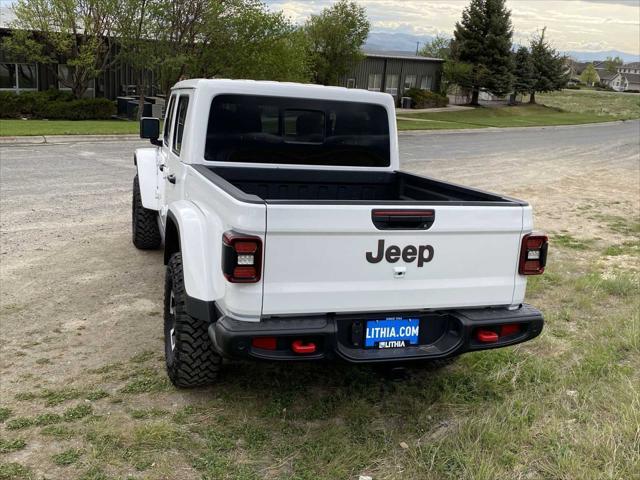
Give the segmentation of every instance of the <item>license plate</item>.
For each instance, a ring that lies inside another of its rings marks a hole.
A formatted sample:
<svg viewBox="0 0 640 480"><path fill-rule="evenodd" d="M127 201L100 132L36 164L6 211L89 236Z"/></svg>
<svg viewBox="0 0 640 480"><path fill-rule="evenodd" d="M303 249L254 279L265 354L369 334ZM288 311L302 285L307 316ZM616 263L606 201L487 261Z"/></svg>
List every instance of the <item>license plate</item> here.
<svg viewBox="0 0 640 480"><path fill-rule="evenodd" d="M390 317L383 320L371 320L366 322L365 337L365 348L400 348L418 344L419 338L419 319L415 318Z"/></svg>

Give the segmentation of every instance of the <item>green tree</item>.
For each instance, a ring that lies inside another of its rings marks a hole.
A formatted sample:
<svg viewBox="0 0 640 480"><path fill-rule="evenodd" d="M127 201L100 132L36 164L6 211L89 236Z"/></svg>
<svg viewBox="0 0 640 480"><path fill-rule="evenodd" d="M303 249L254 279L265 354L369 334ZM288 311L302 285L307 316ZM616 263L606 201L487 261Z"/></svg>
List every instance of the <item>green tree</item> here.
<svg viewBox="0 0 640 480"><path fill-rule="evenodd" d="M513 93L509 103L515 104L515 99L518 94L529 93L534 87L536 81L534 68L531 56L528 49L522 45L514 54L514 76Z"/></svg>
<svg viewBox="0 0 640 480"><path fill-rule="evenodd" d="M609 56L605 61L605 70L609 73L617 73L617 68L623 65L623 61L619 56L613 57Z"/></svg>
<svg viewBox="0 0 640 480"><path fill-rule="evenodd" d="M445 37L438 34L430 41L426 42L422 48L419 52L419 55L427 57L435 58L439 58L444 60L448 60L450 58L451 48L450 49L451 40Z"/></svg>
<svg viewBox="0 0 640 480"><path fill-rule="evenodd" d="M12 23L12 34L3 40L3 47L10 55L46 65L61 85L70 89L77 98L82 97L90 84L104 69L115 61L115 56L111 54L113 46L114 19L119 8L118 0L18 0L12 7L16 18ZM67 73L57 69L57 63L66 63Z"/></svg>
<svg viewBox="0 0 640 480"><path fill-rule="evenodd" d="M366 40L370 29L370 24L367 18L365 9L352 1L340 0L330 7L326 8L318 15L311 15L303 27L307 37L307 56L309 60L312 78L315 83L326 85L336 84L339 78L345 75L354 64L362 58L361 48Z"/></svg>
<svg viewBox="0 0 640 480"><path fill-rule="evenodd" d="M471 89L472 95L471 104L477 105L481 88L499 96L504 95L510 91L513 82L511 45L513 33L509 10L505 6L505 0L471 0L469 6L464 9L461 22L456 23L452 45L452 57L455 61L473 65L473 71L468 80L469 84L463 86Z"/></svg>
<svg viewBox="0 0 640 480"><path fill-rule="evenodd" d="M545 38L546 26L541 32L533 37L530 44L531 59L533 67L535 80L529 92L530 96L529 103L535 104L535 92L547 92L556 90L560 90L565 87L570 77L570 72L566 65L566 58L558 53Z"/></svg>
<svg viewBox="0 0 640 480"><path fill-rule="evenodd" d="M204 26L204 30L200 40L201 47L191 67L191 73L201 76L222 76L234 78L263 79L286 81L309 81L309 74L305 54L306 38L301 30L297 28L280 12L276 13L269 11L264 4L255 0L228 0L222 3L223 8L211 13Z"/></svg>
<svg viewBox="0 0 640 480"><path fill-rule="evenodd" d="M599 81L599 76L596 70L593 65L594 64L589 63L583 71L580 76L580 80L587 85L593 86L597 82Z"/></svg>
<svg viewBox="0 0 640 480"><path fill-rule="evenodd" d="M115 16L115 32L118 44L119 58L133 69L137 93L139 97L138 110L138 119L143 115L144 98L146 91L145 79L147 73L157 67L158 60L157 51L158 45L154 40L152 27L154 20L153 14L158 4L157 0L120 0L120 7Z"/></svg>

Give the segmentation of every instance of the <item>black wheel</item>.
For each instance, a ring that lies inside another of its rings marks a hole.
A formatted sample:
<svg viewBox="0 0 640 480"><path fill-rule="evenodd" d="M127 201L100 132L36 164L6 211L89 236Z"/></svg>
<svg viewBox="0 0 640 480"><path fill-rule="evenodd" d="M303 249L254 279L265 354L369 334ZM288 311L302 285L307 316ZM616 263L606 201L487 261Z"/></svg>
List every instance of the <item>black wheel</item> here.
<svg viewBox="0 0 640 480"><path fill-rule="evenodd" d="M156 249L160 247L161 243L161 238L157 218L157 212L144 208L142 204L138 176L136 175L133 181L132 216L132 236L133 244L139 249Z"/></svg>
<svg viewBox="0 0 640 480"><path fill-rule="evenodd" d="M211 342L207 332L207 324L188 315L184 310L185 302L185 294L181 253L171 255L166 271L164 313L164 328L166 365L169 378L176 387L193 387L207 385L215 383L222 360L213 350Z"/></svg>

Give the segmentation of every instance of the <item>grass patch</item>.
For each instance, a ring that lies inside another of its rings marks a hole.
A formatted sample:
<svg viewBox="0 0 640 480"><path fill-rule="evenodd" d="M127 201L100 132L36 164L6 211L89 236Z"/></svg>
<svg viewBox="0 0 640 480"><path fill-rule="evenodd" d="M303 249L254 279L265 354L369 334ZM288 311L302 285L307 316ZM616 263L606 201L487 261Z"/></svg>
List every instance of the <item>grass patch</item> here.
<svg viewBox="0 0 640 480"><path fill-rule="evenodd" d="M4 423L12 414L12 410L10 408L6 407L0 407L0 423Z"/></svg>
<svg viewBox="0 0 640 480"><path fill-rule="evenodd" d="M94 466L89 469L80 476L77 480L109 480L109 478L100 467Z"/></svg>
<svg viewBox="0 0 640 480"><path fill-rule="evenodd" d="M90 120L78 121L56 120L26 120L0 119L0 136L23 136L46 135L81 135L104 134L136 134L140 131L138 122L121 120Z"/></svg>
<svg viewBox="0 0 640 480"><path fill-rule="evenodd" d="M8 463L4 463L0 464L0 480L30 480L34 477L30 469L20 464L13 462Z"/></svg>
<svg viewBox="0 0 640 480"><path fill-rule="evenodd" d="M612 245L606 248L602 253L606 256L612 256L635 255L640 255L640 242L636 241L625 242L621 244L617 245Z"/></svg>
<svg viewBox="0 0 640 480"><path fill-rule="evenodd" d="M613 121L620 118L615 116L600 115L590 112L573 112L561 110L542 105L521 105L512 107L496 108L481 107L471 110L446 112L407 114L403 114L398 122L399 130L408 130L419 129L423 130L440 129L478 128L495 127L499 128L510 127L569 125Z"/></svg>
<svg viewBox="0 0 640 480"><path fill-rule="evenodd" d="M585 91L562 90L564 91L537 94L537 98L538 102L548 106L558 108L568 112L584 114L591 114L597 116L613 117L617 119L629 119L640 118L640 96L630 94L611 92Z"/></svg>
<svg viewBox="0 0 640 480"><path fill-rule="evenodd" d="M77 433L65 425L54 424L43 427L40 431L40 434L46 436L51 437L62 440L67 440L73 438Z"/></svg>
<svg viewBox="0 0 640 480"><path fill-rule="evenodd" d="M70 400L81 399L91 400L92 401L107 397L109 394L105 391L101 389L86 389L69 387L58 389L46 389L39 392L23 392L16 394L15 399L22 401L28 401L36 399L41 399L45 401L45 405L49 407L61 404Z"/></svg>
<svg viewBox="0 0 640 480"><path fill-rule="evenodd" d="M148 393L166 391L170 389L170 385L166 375L162 374L151 368L141 368L129 376L129 382L119 391L122 393L133 394Z"/></svg>
<svg viewBox="0 0 640 480"><path fill-rule="evenodd" d="M66 466L71 465L77 462L84 453L82 450L76 449L68 449L60 453L52 455L52 460L54 464L61 466Z"/></svg>
<svg viewBox="0 0 640 480"><path fill-rule="evenodd" d="M93 410L91 405L85 404L80 404L80 405L68 409L64 412L63 417L65 421L69 422L84 418L92 414Z"/></svg>
<svg viewBox="0 0 640 480"><path fill-rule="evenodd" d="M156 354L156 352L150 351L145 351L131 357L130 361L133 363L140 364L145 362L153 358Z"/></svg>
<svg viewBox="0 0 640 480"><path fill-rule="evenodd" d="M18 430L30 427L34 424L33 419L25 417L17 417L7 422L6 427L9 430Z"/></svg>
<svg viewBox="0 0 640 480"><path fill-rule="evenodd" d="M151 408L147 409L136 409L131 411L130 414L133 419L141 420L146 419L163 417L169 415L169 412L166 410L155 408Z"/></svg>
<svg viewBox="0 0 640 480"><path fill-rule="evenodd" d="M569 234L557 234L552 236L551 241L553 246L558 246L571 249L578 250L586 250L594 245L594 240L590 239L581 238L581 239L576 238Z"/></svg>
<svg viewBox="0 0 640 480"><path fill-rule="evenodd" d="M26 447L27 443L24 439L15 439L11 440L4 438L0 438L0 453L7 453L20 450Z"/></svg>

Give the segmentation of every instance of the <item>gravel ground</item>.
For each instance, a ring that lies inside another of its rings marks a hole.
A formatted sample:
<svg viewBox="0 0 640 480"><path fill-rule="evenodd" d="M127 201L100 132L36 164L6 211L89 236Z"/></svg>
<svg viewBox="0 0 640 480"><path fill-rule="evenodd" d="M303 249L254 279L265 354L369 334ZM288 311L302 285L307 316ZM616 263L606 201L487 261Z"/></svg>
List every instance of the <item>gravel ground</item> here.
<svg viewBox="0 0 640 480"><path fill-rule="evenodd" d="M162 291L164 270L161 252L138 252L130 241L130 203L134 149L147 143L129 141L0 147L0 260L1 312L0 403L17 414L30 415L29 405L13 401L15 395L45 388L56 388L89 378L88 371L128 359L146 350L162 355ZM553 233L563 232L578 237L615 238L616 234L599 228L598 221L585 221L582 212L595 209L599 215L637 218L640 210L640 122L636 121L604 125L446 134L406 133L400 139L403 169L528 200L534 207L537 227ZM55 442L36 444L5 456L4 461L19 461L37 469L55 450ZM169 405L188 405L207 393L171 391L162 394ZM48 478L66 478L63 467L46 468Z"/></svg>

